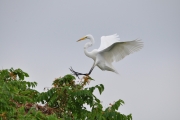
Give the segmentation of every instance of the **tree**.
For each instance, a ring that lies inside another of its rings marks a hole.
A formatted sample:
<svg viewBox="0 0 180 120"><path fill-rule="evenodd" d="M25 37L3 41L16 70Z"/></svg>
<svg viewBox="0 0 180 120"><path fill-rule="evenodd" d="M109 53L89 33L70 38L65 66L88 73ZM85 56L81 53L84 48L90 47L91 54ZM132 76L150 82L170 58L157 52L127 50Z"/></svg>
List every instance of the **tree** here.
<svg viewBox="0 0 180 120"><path fill-rule="evenodd" d="M103 107L100 101L93 93L95 89L98 89L100 94L104 91L104 86L101 84L93 87L85 88L86 85L93 79L88 76L84 76L79 83L75 82L75 77L69 74L59 78L55 79L53 83L52 82L53 87L44 92L41 93L33 89L37 84L36 82L28 82L23 79L30 76L25 72L20 69L15 70L12 68L10 69L0 70L0 119L7 120L25 119L42 120L83 120L87 119L88 120L132 120L131 114L127 115L122 114L117 111L120 105L124 104L124 100L119 100L105 109ZM90 105L91 110L87 110L84 104ZM41 102L43 105L37 104Z"/></svg>

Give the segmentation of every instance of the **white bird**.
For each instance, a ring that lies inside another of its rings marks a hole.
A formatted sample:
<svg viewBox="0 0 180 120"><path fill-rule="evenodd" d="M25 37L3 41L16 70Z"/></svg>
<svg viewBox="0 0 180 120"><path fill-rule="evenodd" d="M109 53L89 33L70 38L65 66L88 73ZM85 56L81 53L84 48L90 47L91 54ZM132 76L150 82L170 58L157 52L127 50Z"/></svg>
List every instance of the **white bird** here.
<svg viewBox="0 0 180 120"><path fill-rule="evenodd" d="M126 41L122 42L117 34L115 34L107 36L102 36L101 39L101 44L99 48L97 49L95 49L90 52L87 51L87 48L91 47L94 43L94 39L92 35L89 34L78 40L77 42L87 39L91 41L87 43L84 45L84 52L86 56L92 58L94 61L93 65L90 70L89 73L83 74L84 73L75 72L71 67L70 69L74 74L75 75L78 77L78 75L90 75L95 66L98 66L101 70L105 71L104 70L113 72L118 73L115 69L112 64L113 62L117 62L124 58L126 56L141 49L143 46L143 42L138 39L137 39L130 41Z"/></svg>

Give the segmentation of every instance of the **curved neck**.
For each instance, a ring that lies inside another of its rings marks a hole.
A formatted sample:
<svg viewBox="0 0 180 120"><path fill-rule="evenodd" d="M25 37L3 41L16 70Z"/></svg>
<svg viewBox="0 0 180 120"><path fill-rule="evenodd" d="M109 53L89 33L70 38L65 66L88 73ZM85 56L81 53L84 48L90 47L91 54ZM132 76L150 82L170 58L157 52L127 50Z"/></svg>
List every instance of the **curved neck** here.
<svg viewBox="0 0 180 120"><path fill-rule="evenodd" d="M91 58L92 58L91 52L89 52L88 53L87 48L91 47L94 43L94 38L92 36L89 38L90 42L89 42L84 45L84 51L85 55Z"/></svg>

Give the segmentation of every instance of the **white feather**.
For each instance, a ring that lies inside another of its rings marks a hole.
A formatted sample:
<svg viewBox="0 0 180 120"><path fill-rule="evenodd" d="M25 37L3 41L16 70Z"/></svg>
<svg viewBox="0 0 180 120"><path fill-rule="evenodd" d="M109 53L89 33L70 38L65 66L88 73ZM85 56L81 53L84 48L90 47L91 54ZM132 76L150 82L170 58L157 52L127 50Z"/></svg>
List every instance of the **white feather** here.
<svg viewBox="0 0 180 120"><path fill-rule="evenodd" d="M121 42L119 37L117 34L113 34L113 35L106 36L102 36L101 39L101 44L99 48L94 50L90 52L87 51L87 48L93 45L94 41L94 39L92 35L85 35L87 36L82 38L84 39L85 38L90 40L90 42L86 43L84 47L84 51L86 55L94 60L94 63L89 73L90 74L94 67L97 66L102 70L112 71L113 72L118 73L114 68L112 64L112 62L117 62L122 59L126 56L141 49L143 47L143 43L139 40L138 39L130 41ZM80 40L82 40L81 38Z"/></svg>
<svg viewBox="0 0 180 120"><path fill-rule="evenodd" d="M119 36L117 34L113 34L113 35L106 36L102 36L101 39L101 43L99 49L98 47L98 51L100 51L104 49L105 49L111 45L116 42L121 42L118 40L120 40Z"/></svg>

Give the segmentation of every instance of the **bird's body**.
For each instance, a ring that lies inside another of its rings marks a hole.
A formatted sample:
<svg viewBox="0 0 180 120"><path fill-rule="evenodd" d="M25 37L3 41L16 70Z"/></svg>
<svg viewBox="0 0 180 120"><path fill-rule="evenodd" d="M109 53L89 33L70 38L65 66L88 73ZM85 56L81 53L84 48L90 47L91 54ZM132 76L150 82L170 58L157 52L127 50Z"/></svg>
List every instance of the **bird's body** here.
<svg viewBox="0 0 180 120"><path fill-rule="evenodd" d="M87 35L84 37L78 40L79 41L83 40L88 39L91 41L87 43L86 43L84 47L84 52L86 56L92 58L94 61L93 65L91 69L87 75L88 75L91 73L95 66L97 66L102 70L111 71L117 73L118 73L115 69L112 64L113 62L117 62L122 59L126 56L141 49L143 46L142 42L139 40L138 39L130 41L121 42L118 35L117 34L113 34L115 35L103 36L101 38L101 44L99 48L97 49L92 50L91 52L87 51L87 48L91 47L94 43L94 39L92 35ZM80 76L81 74L82 73L79 73ZM72 68L71 71L73 72ZM86 75L87 74L82 74L84 75ZM76 71L77 75L78 73Z"/></svg>

